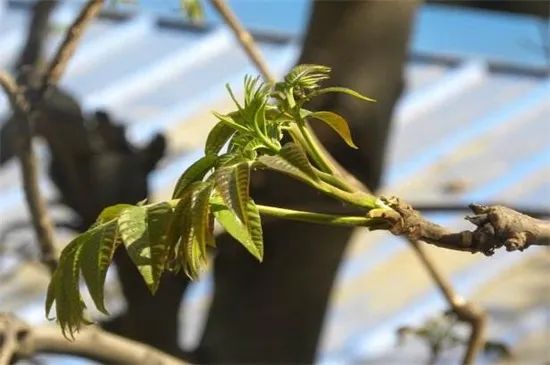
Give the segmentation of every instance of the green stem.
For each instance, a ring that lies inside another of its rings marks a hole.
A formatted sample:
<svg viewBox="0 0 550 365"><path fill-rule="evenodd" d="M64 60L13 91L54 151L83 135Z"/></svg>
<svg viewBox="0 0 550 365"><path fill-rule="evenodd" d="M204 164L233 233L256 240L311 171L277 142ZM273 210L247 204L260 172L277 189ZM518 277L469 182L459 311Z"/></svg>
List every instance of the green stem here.
<svg viewBox="0 0 550 365"><path fill-rule="evenodd" d="M354 206L368 210L373 209L379 207L378 198L372 195L360 192L359 191L351 192L344 191L330 184L323 182L317 185L317 189L326 194L336 199Z"/></svg>
<svg viewBox="0 0 550 365"><path fill-rule="evenodd" d="M318 140L311 134L313 133L305 123L302 130L299 128L300 124L298 122L298 128L292 126L288 131L296 143L304 147L312 158L321 166L325 166L324 171L321 170L319 176L322 180L336 187L348 192L354 192L359 190L348 182L339 172L339 170L326 155L322 148L320 148Z"/></svg>
<svg viewBox="0 0 550 365"><path fill-rule="evenodd" d="M298 128L306 144L307 149L310 154L312 158L321 170L327 173L333 173L332 169L325 157L317 146L310 133L306 127L305 120L299 119L297 123Z"/></svg>
<svg viewBox="0 0 550 365"><path fill-rule="evenodd" d="M257 204L260 214L281 218L305 222L323 224L352 227L361 226L369 226L371 222L371 219L365 217L355 216L341 216L337 215L312 212L301 211L270 206L262 205Z"/></svg>
<svg viewBox="0 0 550 365"><path fill-rule="evenodd" d="M278 145L274 143L267 137L260 132L262 131L259 131L259 128L255 128L256 130L256 135L261 139L265 146L269 148L272 152L276 153L280 153L279 152L281 148L280 145Z"/></svg>
<svg viewBox="0 0 550 365"><path fill-rule="evenodd" d="M326 183L327 183L347 192L354 192L354 190L344 183L337 177L331 174L315 169L316 174L320 177L320 179Z"/></svg>

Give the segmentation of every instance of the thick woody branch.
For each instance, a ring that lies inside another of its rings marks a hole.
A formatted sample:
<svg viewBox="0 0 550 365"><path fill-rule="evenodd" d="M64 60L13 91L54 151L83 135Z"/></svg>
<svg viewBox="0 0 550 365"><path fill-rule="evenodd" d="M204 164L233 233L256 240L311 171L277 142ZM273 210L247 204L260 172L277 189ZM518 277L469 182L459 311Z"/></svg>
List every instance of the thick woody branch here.
<svg viewBox="0 0 550 365"><path fill-rule="evenodd" d="M211 0L211 3L223 18L226 23L232 30L235 36L249 57L266 81L271 82L275 82L275 77L270 71L266 63L256 45L252 36L242 25L231 9L229 8L224 0Z"/></svg>
<svg viewBox="0 0 550 365"><path fill-rule="evenodd" d="M23 183L23 187L32 222L41 251L41 260L49 269L52 273L57 265L57 256L54 243L52 226L46 208L46 204L42 198L39 190L36 163L36 158L33 152L31 138L32 138L29 108L28 104L22 92L18 87L14 80L7 74L0 72L0 85L7 96L18 122L19 133L16 143L18 157L20 161Z"/></svg>
<svg viewBox="0 0 550 365"><path fill-rule="evenodd" d="M382 209L376 209L368 213L369 218L381 218L386 221L387 227L393 234L405 236L412 240L420 240L444 248L463 251L468 251L473 253L481 252L488 256L493 254L496 249L504 247L509 251L523 250L532 245L541 245L546 246L550 245L550 221L536 219L503 206L487 206L472 204L469 208L476 214L465 218L478 227L472 231L453 232L444 227L427 220L417 211L397 198L390 198L385 201L394 210Z"/></svg>
<svg viewBox="0 0 550 365"><path fill-rule="evenodd" d="M181 365L186 363L179 359L144 344L106 332L96 327L88 327L82 330L76 341L69 341L61 335L58 328L54 326L43 326L31 327L11 315L0 314L0 354L0 365L6 365L15 359L30 358L38 354L58 354L78 356L103 363L114 364L147 364L170 365Z"/></svg>

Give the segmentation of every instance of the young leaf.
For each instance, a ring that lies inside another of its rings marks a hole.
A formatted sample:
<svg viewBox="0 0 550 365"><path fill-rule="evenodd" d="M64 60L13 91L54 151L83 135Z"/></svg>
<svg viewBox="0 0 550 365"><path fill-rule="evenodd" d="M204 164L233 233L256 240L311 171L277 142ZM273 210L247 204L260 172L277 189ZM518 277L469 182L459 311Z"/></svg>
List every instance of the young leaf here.
<svg viewBox="0 0 550 365"><path fill-rule="evenodd" d="M171 227L168 234L168 242L173 241L177 236L178 245L172 248L174 256L168 264L172 266L172 269L179 270L180 266L184 268L187 275L192 279L196 279L201 268L205 260L202 256L194 233L192 222L193 213L192 208L192 201L196 188L203 183L195 183L178 203L175 209Z"/></svg>
<svg viewBox="0 0 550 365"><path fill-rule="evenodd" d="M118 233L116 218L99 225L83 234L88 236L82 246L80 257L80 265L85 282L97 309L106 314L108 314L104 304L104 286L107 270L112 261L113 256L116 249L120 243L120 239Z"/></svg>
<svg viewBox="0 0 550 365"><path fill-rule="evenodd" d="M377 101L373 99L365 96L351 89L343 87L328 87L315 91L314 93L315 95L319 95L334 92L347 94L362 100L372 102L373 102Z"/></svg>
<svg viewBox="0 0 550 365"><path fill-rule="evenodd" d="M213 111L213 115L221 121L221 122L234 129L241 132L245 132L245 133L250 131L246 125L241 125L238 121L233 118L234 113L230 113L233 115L224 115Z"/></svg>
<svg viewBox="0 0 550 365"><path fill-rule="evenodd" d="M287 160L290 163L313 180L318 181L319 179L314 170L313 167L308 159L306 154L300 146L293 142L289 142L283 146L280 152L280 156Z"/></svg>
<svg viewBox="0 0 550 365"><path fill-rule="evenodd" d="M248 162L242 162L235 165L222 168L216 172L216 188L225 203L237 216L246 227L248 223L247 218L246 209L249 198L250 167Z"/></svg>
<svg viewBox="0 0 550 365"><path fill-rule="evenodd" d="M255 112L254 117L254 124L256 132L261 134L266 135L267 132L266 127L266 116L265 114L267 102L267 98L263 98L265 99L259 101L259 105Z"/></svg>
<svg viewBox="0 0 550 365"><path fill-rule="evenodd" d="M172 198L177 199L181 197L186 189L194 182L202 180L208 171L213 168L216 163L217 156L212 154L208 154L198 160L189 167L181 176L176 184Z"/></svg>
<svg viewBox="0 0 550 365"><path fill-rule="evenodd" d="M168 228L166 240L167 244L167 269L174 272L179 272L185 261L185 256L180 253L184 252L180 248L186 242L190 225L192 195L195 186L201 183L193 183L185 192L176 205Z"/></svg>
<svg viewBox="0 0 550 365"><path fill-rule="evenodd" d="M211 225L210 215L211 215L209 202L213 187L213 184L205 183L199 186L194 190L192 210L192 226L193 232L200 250L200 255L205 258L207 257L206 246L211 244L214 239L213 232L213 225Z"/></svg>
<svg viewBox="0 0 550 365"><path fill-rule="evenodd" d="M263 258L263 239L261 221L257 208L252 199L248 199L246 210L248 226L245 226L241 220L236 215L236 214L225 205L220 196L211 200L212 206L212 211L216 219L232 237L238 241L255 257L261 262Z"/></svg>
<svg viewBox="0 0 550 365"><path fill-rule="evenodd" d="M249 233L251 238L251 245L245 245L246 249L261 262L263 259L264 250L263 247L263 234L261 222L261 218L257 207L255 203L252 199L249 199L247 206L247 214L249 223L248 228Z"/></svg>
<svg viewBox="0 0 550 365"><path fill-rule="evenodd" d="M117 204L103 209L96 221L96 223L100 223L98 224L104 223L113 219L118 218L118 217L123 210L127 208L133 206L129 204Z"/></svg>
<svg viewBox="0 0 550 365"><path fill-rule="evenodd" d="M347 121L343 117L335 113L328 111L317 111L319 112L314 112L308 115L310 118L314 118L320 120L324 122L337 132L347 144L351 147L356 149L358 148L354 143L352 139L351 133Z"/></svg>
<svg viewBox="0 0 550 365"><path fill-rule="evenodd" d="M118 219L118 226L121 237L129 256L138 269L150 291L154 294L157 290L161 275L164 270L166 257L166 232L171 218L172 210L168 203L163 202L149 206L136 206L125 209L120 215Z"/></svg>
<svg viewBox="0 0 550 365"><path fill-rule="evenodd" d="M206 264L206 258L203 254L201 247L201 245L197 240L193 227L190 225L189 233L186 244L182 246L182 250L184 250L185 264L185 272L188 277L193 280L197 279L199 274L201 270Z"/></svg>
<svg viewBox="0 0 550 365"><path fill-rule="evenodd" d="M280 172L302 181L311 184L312 182L312 178L281 155L261 155L257 160L260 164L267 168Z"/></svg>
<svg viewBox="0 0 550 365"><path fill-rule="evenodd" d="M65 247L61 254L58 266L53 275L47 291L46 306L45 311L48 318L52 306L55 300L56 306L56 318L61 328L64 337L68 339L74 339L74 333L78 331L82 323L87 323L83 317L83 312L86 307L79 293L79 271L78 260L82 244L88 239L88 235L85 234L78 236Z"/></svg>
<svg viewBox="0 0 550 365"><path fill-rule="evenodd" d="M295 86L306 89L313 89L318 87L320 82L324 80L329 78L328 74L331 70L330 67L320 65L310 64L302 64L294 67L285 77L285 83L291 86Z"/></svg>
<svg viewBox="0 0 550 365"><path fill-rule="evenodd" d="M218 122L210 132L207 138L205 146L205 155L217 155L222 148L235 132L235 129L222 122Z"/></svg>

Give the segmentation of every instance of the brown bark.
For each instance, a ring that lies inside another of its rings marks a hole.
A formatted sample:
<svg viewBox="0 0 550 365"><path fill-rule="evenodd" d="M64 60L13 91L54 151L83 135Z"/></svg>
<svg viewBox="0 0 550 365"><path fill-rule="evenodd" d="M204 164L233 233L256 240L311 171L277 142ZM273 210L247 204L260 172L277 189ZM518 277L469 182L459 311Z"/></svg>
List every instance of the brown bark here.
<svg viewBox="0 0 550 365"><path fill-rule="evenodd" d="M403 235L412 240L420 240L444 248L463 251L468 251L473 253L480 252L488 256L493 254L497 248L505 247L507 251L524 250L532 245L550 246L550 221L537 219L503 206L486 206L473 204L469 206L475 214L465 218L477 226L475 230L471 231L453 232L444 227L427 220L417 211L407 204L394 197L386 200L387 204L395 211L381 210L374 210L368 213L370 217L383 219L386 223L386 228L396 235Z"/></svg>
<svg viewBox="0 0 550 365"><path fill-rule="evenodd" d="M27 325L11 315L0 314L0 337L3 341L0 345L0 365L9 365L12 360L30 358L39 354L55 354L72 355L110 364L147 364L170 365L182 365L186 363L181 360L164 353L147 345L105 332L98 328L92 327L87 327L81 330L76 341L69 341L63 337L56 326L40 326L32 327Z"/></svg>

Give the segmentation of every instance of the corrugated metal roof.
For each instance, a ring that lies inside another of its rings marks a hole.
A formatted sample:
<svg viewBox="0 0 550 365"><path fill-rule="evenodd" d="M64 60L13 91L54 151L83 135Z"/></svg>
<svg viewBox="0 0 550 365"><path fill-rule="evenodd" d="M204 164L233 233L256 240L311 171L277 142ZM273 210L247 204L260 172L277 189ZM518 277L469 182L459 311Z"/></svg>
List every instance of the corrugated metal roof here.
<svg viewBox="0 0 550 365"><path fill-rule="evenodd" d="M406 68L407 90L396 111L384 191L397 194L412 202L444 202L499 201L522 206L550 208L550 122L550 83L547 60L535 51L529 52L540 40L536 21L527 17L518 17L426 6L420 14L411 48L412 56ZM225 108L228 104L224 84L228 82L239 89L243 75L256 73L227 30L212 17L212 26L198 32L187 27L167 26L174 20L160 22L157 15L140 13L120 19L102 18L92 25L61 83L80 98L85 109L107 108L129 126L133 140L142 141L161 129L168 132L174 152L152 178L152 186L158 196L166 195L182 170L197 157L204 133L212 122L208 110ZM408 353L410 361L423 361L418 348L395 351L393 334L397 326L419 321L445 305L405 243L386 234L358 232L342 267L325 327L320 356L322 362L348 363L357 361L389 363ZM505 337L521 348L521 339L509 334L548 334L549 330L532 324L550 312L541 298L527 299L529 308L519 306L509 294L522 290L521 283L502 284L498 281L514 270L529 278L549 274L543 265L531 265L539 259L548 264L548 253L538 248L519 254L499 253L490 259L428 247L429 252L463 295L476 297L491 310L506 308L511 312L511 321L491 320L490 334ZM290 36L286 41L261 43L261 48L273 69L280 75L293 64L299 52L299 38L303 30L309 2L283 3L235 3L237 11L249 26ZM12 310L32 321L41 321L45 281L36 274L38 269L30 265L18 275L17 285L0 287L0 310ZM26 217L15 164L11 163L0 171L0 231L15 220ZM0 22L0 67L12 64L23 39L26 9L11 6ZM196 324L208 301L211 284L206 278L193 286L186 295L187 309L183 320ZM434 220L457 228L465 225L455 214L429 214ZM74 7L66 6L57 10L57 22L62 24L74 14ZM297 11L287 18L272 15L295 5ZM51 185L44 177L40 183L50 198L55 194ZM482 292L496 286L495 297L506 299L496 301ZM6 100L0 95L0 116L7 112ZM457 192L445 188L457 180L462 188ZM548 290L548 286L533 280L535 290ZM193 343L193 334L188 332L183 342ZM256 19L270 6L270 16ZM49 50L59 39L59 34L50 41ZM68 213L55 209L56 216ZM4 258L1 265L12 265Z"/></svg>

